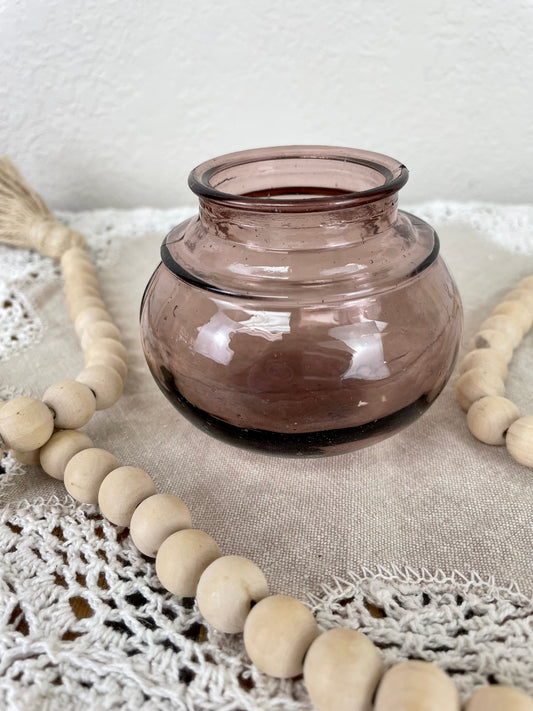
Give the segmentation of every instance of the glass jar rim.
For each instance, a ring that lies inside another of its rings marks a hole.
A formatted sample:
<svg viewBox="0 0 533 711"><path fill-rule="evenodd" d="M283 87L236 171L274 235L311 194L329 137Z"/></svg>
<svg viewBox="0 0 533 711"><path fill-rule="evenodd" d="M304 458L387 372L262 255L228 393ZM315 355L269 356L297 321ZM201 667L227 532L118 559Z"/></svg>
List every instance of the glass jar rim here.
<svg viewBox="0 0 533 711"><path fill-rule="evenodd" d="M341 147L313 145L292 145L245 150L222 155L200 164L191 171L188 182L190 189L202 199L218 202L230 207L267 212L300 212L332 210L355 206L379 200L395 193L403 187L408 179L409 172L405 165L386 155L370 151ZM333 195L325 195L301 198L281 198L277 195L263 196L226 192L213 185L214 179L224 171L250 164L287 159L337 161L364 167L381 175L384 179L382 183L363 190L338 192Z"/></svg>

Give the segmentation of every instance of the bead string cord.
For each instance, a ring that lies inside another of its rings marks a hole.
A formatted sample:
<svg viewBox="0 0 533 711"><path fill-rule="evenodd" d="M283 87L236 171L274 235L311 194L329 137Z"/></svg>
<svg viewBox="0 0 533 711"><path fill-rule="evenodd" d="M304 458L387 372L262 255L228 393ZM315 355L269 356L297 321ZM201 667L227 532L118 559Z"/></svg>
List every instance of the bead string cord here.
<svg viewBox="0 0 533 711"><path fill-rule="evenodd" d="M364 635L354 629L339 627L320 633L313 615L305 605L290 596L270 595L266 578L255 563L239 556L224 556L213 539L201 530L193 529L189 509L178 496L157 493L150 475L135 466L121 466L112 453L95 447L89 437L80 430L97 410L109 408L120 398L127 373L127 352L100 296L97 279L81 236L56 222L40 198L26 185L9 160L0 160L0 237L17 246L32 246L48 256L61 259L67 307L84 353L85 367L74 380L61 381L47 388L41 400L21 396L0 405L0 438L22 463L39 464L48 475L63 481L68 492L79 502L98 504L103 515L115 525L128 527L134 544L145 556L154 557L157 575L164 588L181 597L194 597L206 622L226 634L243 633L245 649L258 670L278 678L291 678L302 674L312 703L322 711L411 711L415 708L431 711L460 711L459 693L449 676L432 663L416 660L401 662L384 671L380 650ZM509 327L519 323L521 334L530 329L532 317L525 305L526 295L509 297L474 339L474 350L465 358L457 392L462 406L469 405L469 426L484 441L504 437L512 456L525 458L524 432L528 433L528 418L511 417L509 405L502 403L505 356L509 359L520 330ZM468 701L465 711L533 711L533 700L523 692L508 686L492 685L477 690Z"/></svg>
<svg viewBox="0 0 533 711"><path fill-rule="evenodd" d="M522 279L517 288L508 293L502 302L495 307L491 316L482 323L479 330L470 341L469 351L460 364L460 376L456 385L456 398L459 404L467 413L467 423L471 432L478 440L491 445L505 445L509 453L517 462L533 468L533 416L520 417L518 407L510 400L504 397L508 366L514 351L531 328L533 321L533 276Z"/></svg>

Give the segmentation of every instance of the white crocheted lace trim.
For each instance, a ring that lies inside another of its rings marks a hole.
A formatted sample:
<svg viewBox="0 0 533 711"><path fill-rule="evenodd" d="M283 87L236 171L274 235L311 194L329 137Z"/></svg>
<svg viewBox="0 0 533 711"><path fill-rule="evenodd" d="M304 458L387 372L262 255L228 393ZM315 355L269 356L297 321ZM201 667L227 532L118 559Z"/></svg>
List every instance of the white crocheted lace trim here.
<svg viewBox="0 0 533 711"><path fill-rule="evenodd" d="M532 230L533 226L533 205L503 205L479 202L469 202L463 203L440 201L433 201L410 206L405 209L425 220L438 229L444 225L453 224L461 224L472 228L485 238L497 244L508 251L528 255L533 254Z"/></svg>
<svg viewBox="0 0 533 711"><path fill-rule="evenodd" d="M126 534L104 520L95 508L55 499L6 507L0 517L0 608L3 612L0 637L0 706L9 709L73 709L82 697L84 706L92 709L214 711L281 709L304 711L312 708L301 680L277 680L261 674L248 662L241 637L219 634L204 623L193 600L177 599L162 588L156 577L153 562L140 555ZM503 589L477 576L381 567L338 578L307 600L322 630L340 625L361 630L382 650L387 665L408 658L432 660L452 676L463 697L487 682L514 684L519 677L524 691L533 692L533 635L533 605L513 587Z"/></svg>
<svg viewBox="0 0 533 711"><path fill-rule="evenodd" d="M41 339L43 330L42 323L39 317L23 293L10 287L4 282L0 282L0 359L7 358Z"/></svg>

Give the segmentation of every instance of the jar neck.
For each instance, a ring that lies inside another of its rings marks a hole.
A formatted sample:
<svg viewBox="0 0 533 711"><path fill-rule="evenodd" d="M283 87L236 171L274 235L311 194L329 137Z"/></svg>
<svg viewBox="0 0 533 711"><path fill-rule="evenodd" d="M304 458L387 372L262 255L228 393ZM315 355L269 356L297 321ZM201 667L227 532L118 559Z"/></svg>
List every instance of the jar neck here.
<svg viewBox="0 0 533 711"><path fill-rule="evenodd" d="M200 214L173 229L164 241L161 253L164 264L179 278L197 287L224 294L287 300L316 300L319 291L323 300L343 298L348 294L374 293L413 276L437 258L438 243L432 230L398 211L398 192L407 180L408 171L401 163L384 155L352 149L318 146L291 146L245 151L213 159L193 169L188 183L200 202Z"/></svg>
<svg viewBox="0 0 533 711"><path fill-rule="evenodd" d="M271 211L256 211L205 198L200 199L200 221L204 228L216 238L232 243L244 245L251 249L291 252L305 250L318 250L359 244L386 231L397 221L398 203L398 193L393 193L379 199L371 200L363 204L345 206L329 210L307 210L303 212L286 211L278 208Z"/></svg>

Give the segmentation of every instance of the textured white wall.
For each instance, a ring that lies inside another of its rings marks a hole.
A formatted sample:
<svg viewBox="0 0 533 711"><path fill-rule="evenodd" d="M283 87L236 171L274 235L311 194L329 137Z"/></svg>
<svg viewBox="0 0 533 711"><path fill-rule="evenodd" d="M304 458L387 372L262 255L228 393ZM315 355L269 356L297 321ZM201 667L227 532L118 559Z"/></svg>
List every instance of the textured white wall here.
<svg viewBox="0 0 533 711"><path fill-rule="evenodd" d="M283 0L155 0L0 0L0 151L10 154L25 174L54 206L74 209L100 206L173 205L193 202L185 181L190 168L203 160L230 150L286 143L324 143L367 148L388 153L408 164L412 174L403 201L435 198L533 201L531 174L533 163L533 4L531 0Z"/></svg>

